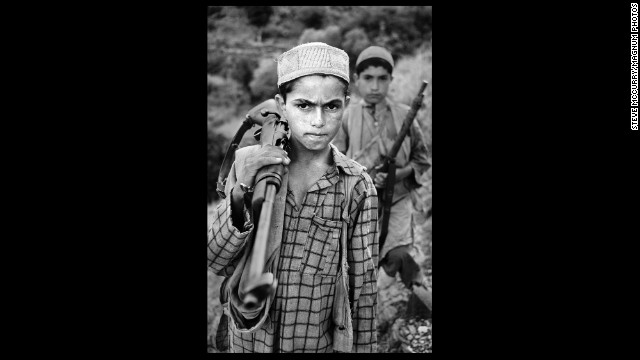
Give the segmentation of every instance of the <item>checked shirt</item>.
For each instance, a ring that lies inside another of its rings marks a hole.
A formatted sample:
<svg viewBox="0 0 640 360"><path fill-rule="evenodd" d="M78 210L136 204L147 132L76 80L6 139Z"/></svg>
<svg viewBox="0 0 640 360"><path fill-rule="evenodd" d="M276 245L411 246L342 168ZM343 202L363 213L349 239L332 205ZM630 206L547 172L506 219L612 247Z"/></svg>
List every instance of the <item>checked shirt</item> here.
<svg viewBox="0 0 640 360"><path fill-rule="evenodd" d="M377 194L370 177L363 171L357 170L359 166L332 147L334 162L320 179L309 189L300 207L296 206L293 194L289 189L286 199L282 241L278 266L278 284L275 298L267 320L258 330L252 333L238 332L229 321L230 352L333 352L333 328L332 309L336 291L340 257L339 246L342 223L341 215L344 205L349 207L350 224L348 229L347 256L354 343L353 352L376 352L376 311L377 299L376 272L378 261L378 245L376 241L377 203ZM209 230L208 247L209 267L219 275L230 276L234 269L235 263L240 257L253 224L245 222L244 229L235 229L231 217L230 195L215 209L213 225ZM340 172L360 176L351 194L351 202L346 205Z"/></svg>

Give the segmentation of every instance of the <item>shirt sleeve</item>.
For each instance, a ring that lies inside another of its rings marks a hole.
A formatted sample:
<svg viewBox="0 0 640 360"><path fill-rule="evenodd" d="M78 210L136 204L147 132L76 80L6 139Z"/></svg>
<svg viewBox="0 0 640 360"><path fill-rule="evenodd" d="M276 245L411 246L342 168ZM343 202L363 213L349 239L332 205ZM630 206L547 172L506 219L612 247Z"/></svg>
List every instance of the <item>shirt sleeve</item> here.
<svg viewBox="0 0 640 360"><path fill-rule="evenodd" d="M362 352L369 353L377 351L377 325L376 321L377 295L377 272L378 256L377 223L378 219L377 200L377 192L369 175L365 171L353 190L350 207L351 211L352 233L348 235L347 255L349 280L350 300L352 307L353 343L353 352Z"/></svg>
<svg viewBox="0 0 640 360"><path fill-rule="evenodd" d="M423 134L418 121L413 121L410 131L411 145L411 151L409 164L413 169L414 176L409 180L416 187L423 185L422 178L431 165L428 160L429 154L425 143Z"/></svg>
<svg viewBox="0 0 640 360"><path fill-rule="evenodd" d="M231 198L232 187L228 187L229 191L225 199L220 202L213 213L213 221L211 226L208 230L208 267L212 269L217 275L230 276L233 271L231 264L241 253L253 227L249 214L246 201L244 202L243 217L245 221L242 230L233 225L232 215ZM230 181L235 182L234 176L230 176ZM232 168L231 174L235 174Z"/></svg>

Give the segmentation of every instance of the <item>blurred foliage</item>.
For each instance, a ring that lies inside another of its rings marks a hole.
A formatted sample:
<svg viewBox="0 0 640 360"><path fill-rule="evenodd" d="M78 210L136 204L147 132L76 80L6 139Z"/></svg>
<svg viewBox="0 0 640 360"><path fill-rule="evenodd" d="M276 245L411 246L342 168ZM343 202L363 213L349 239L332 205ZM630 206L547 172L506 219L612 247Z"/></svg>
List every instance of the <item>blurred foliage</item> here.
<svg viewBox="0 0 640 360"><path fill-rule="evenodd" d="M372 44L366 32L362 28L358 27L350 30L345 34L344 41L342 45L342 49L348 54L350 62L351 76L352 78L355 71L355 63L359 54L361 52Z"/></svg>
<svg viewBox="0 0 640 360"><path fill-rule="evenodd" d="M265 27L263 33L263 40L281 41L287 39L297 39L306 28L306 26L299 20L295 19L296 9L292 7L280 6L274 6L274 12L269 22Z"/></svg>
<svg viewBox="0 0 640 360"><path fill-rule="evenodd" d="M265 26L268 22L270 17L273 13L273 10L271 6L247 6L243 8L245 8L250 23L255 26L260 27Z"/></svg>
<svg viewBox="0 0 640 360"><path fill-rule="evenodd" d="M277 82L277 63L272 59L268 58L266 59L262 59L258 67L253 74L253 79L250 83L249 86L252 96L252 102L258 103L267 99L272 98L278 93Z"/></svg>
<svg viewBox="0 0 640 360"><path fill-rule="evenodd" d="M254 77L254 72L258 66L258 62L255 58L247 57L240 57L231 62L227 68L225 74L229 77L235 80L241 84L246 90L250 90L249 84Z"/></svg>
<svg viewBox="0 0 640 360"><path fill-rule="evenodd" d="M319 6L300 6L298 9L296 19L302 23L305 27L315 29L319 29L323 25L325 18L326 11L325 7Z"/></svg>
<svg viewBox="0 0 640 360"><path fill-rule="evenodd" d="M208 6L208 38L209 48L207 72L208 76L208 116L209 132L215 134L217 140L230 139L237 130L247 111L256 104L274 96L277 92L277 68L274 59L283 52L301 43L319 41L344 49L349 56L352 76L358 54L365 48L371 45L384 46L390 50L396 63L390 96L397 101L409 104L420 84L420 79L424 78L430 82L425 99L426 107L420 110L419 116L429 150L431 150L431 44L432 10L431 6ZM218 174L214 167L209 167L209 177L215 180ZM351 90L356 99L357 94L351 85ZM214 161L214 154L210 154L209 160ZM210 199L218 196L210 194Z"/></svg>
<svg viewBox="0 0 640 360"><path fill-rule="evenodd" d="M208 58L207 70L208 74L214 75L215 74L221 73L224 69L226 58L224 55L220 54L210 54Z"/></svg>
<svg viewBox="0 0 640 360"><path fill-rule="evenodd" d="M302 34L298 42L300 44L312 42L323 42L329 45L336 47L341 47L342 43L342 38L339 27L335 25L331 25L325 29L315 30L317 29L306 29Z"/></svg>
<svg viewBox="0 0 640 360"><path fill-rule="evenodd" d="M221 6L210 6L209 5L207 14L208 16L208 31L212 31L215 29L216 21L217 21L223 17L224 17L223 11L223 7Z"/></svg>
<svg viewBox="0 0 640 360"><path fill-rule="evenodd" d="M207 198L208 204L219 199L219 197L216 191L217 183L217 175L223 160L225 152L229 142L223 135L215 133L212 128L208 129L207 154L207 168L208 174L216 174L216 176L208 176L207 183Z"/></svg>
<svg viewBox="0 0 640 360"><path fill-rule="evenodd" d="M211 106L231 109L235 109L238 104L248 103L250 94L245 90L241 83L233 79L227 79L217 75L212 76L210 74L207 79L208 81L207 85L209 94L208 97L208 105Z"/></svg>

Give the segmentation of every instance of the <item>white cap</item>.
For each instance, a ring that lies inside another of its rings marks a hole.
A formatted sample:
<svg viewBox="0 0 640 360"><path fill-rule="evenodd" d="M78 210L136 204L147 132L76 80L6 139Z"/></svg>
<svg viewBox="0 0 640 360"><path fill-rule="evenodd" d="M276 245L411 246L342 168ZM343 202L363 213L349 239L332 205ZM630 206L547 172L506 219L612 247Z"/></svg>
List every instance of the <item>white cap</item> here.
<svg viewBox="0 0 640 360"><path fill-rule="evenodd" d="M282 54L277 58L278 86L287 82L306 75L321 74L332 75L343 79L349 83L349 59L347 53L342 50L320 42L313 42L299 45Z"/></svg>

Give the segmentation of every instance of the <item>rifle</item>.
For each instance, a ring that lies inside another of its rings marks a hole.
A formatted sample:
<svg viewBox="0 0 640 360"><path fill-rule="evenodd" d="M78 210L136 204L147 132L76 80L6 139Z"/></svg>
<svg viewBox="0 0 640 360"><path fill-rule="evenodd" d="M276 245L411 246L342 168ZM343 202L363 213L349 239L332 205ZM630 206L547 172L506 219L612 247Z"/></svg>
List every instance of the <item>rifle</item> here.
<svg viewBox="0 0 640 360"><path fill-rule="evenodd" d="M372 169L371 177L374 178L376 172L386 172L387 174L385 189L378 189L378 199L382 206L379 210L379 214L382 218L379 241L379 249L382 251L387 235L389 222L390 210L392 204L394 192L396 169L395 158L404 140L410 129L411 124L415 118L423 100L424 95L423 93L426 89L428 82L424 80L417 95L413 101L411 107L404 120L400 131L391 149L382 159L380 165L374 166Z"/></svg>
<svg viewBox="0 0 640 360"><path fill-rule="evenodd" d="M266 251L275 196L281 185L284 168L283 164L274 164L260 169L257 173L251 202L252 217L260 219L254 229L255 235L251 252L250 262L248 266L248 279L245 288L240 291L245 294L243 301L246 308L253 308L261 301L267 298L275 288L275 280L272 273L263 273L266 260ZM275 145L289 152L288 131L288 124L286 120L282 119L275 106L275 100L271 99L264 102L255 107L248 112L242 125L234 137L225 156L220 171L217 186L218 193L224 198L224 190L228 174L235 157L235 152L245 132L255 125L263 125L253 135L260 142L261 146L268 144Z"/></svg>

